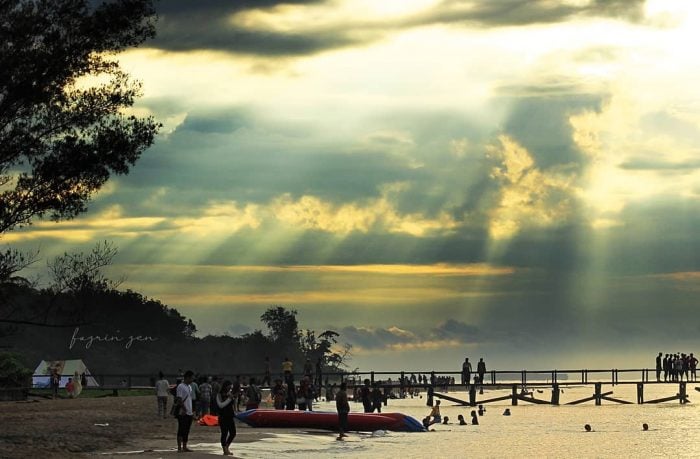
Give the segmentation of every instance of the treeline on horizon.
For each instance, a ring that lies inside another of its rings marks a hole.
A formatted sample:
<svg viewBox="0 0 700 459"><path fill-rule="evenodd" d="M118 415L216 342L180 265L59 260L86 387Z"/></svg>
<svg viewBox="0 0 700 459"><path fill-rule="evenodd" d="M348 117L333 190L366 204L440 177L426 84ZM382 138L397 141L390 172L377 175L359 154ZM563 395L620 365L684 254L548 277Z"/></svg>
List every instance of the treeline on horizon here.
<svg viewBox="0 0 700 459"><path fill-rule="evenodd" d="M26 367L33 370L41 360L82 359L93 375L157 375L158 371L173 375L184 369L192 369L200 374L259 375L265 371L265 356L269 357L273 376L280 372L281 361L287 356L294 364L295 370L300 372L307 357L315 364L320 357L325 371L336 371L341 369L349 357L349 346L338 347L338 333L328 330L317 335L315 331L300 329L296 317L297 311L280 306L271 306L261 316L261 321L267 328L267 334L260 330L238 337L219 335L196 336L197 326L174 308L130 290L102 289L81 292L80 296L70 293L59 293L26 285L14 288L12 302L25 318L42 317L42 322L24 324L18 319L15 324L0 326L0 347L16 355Z"/></svg>

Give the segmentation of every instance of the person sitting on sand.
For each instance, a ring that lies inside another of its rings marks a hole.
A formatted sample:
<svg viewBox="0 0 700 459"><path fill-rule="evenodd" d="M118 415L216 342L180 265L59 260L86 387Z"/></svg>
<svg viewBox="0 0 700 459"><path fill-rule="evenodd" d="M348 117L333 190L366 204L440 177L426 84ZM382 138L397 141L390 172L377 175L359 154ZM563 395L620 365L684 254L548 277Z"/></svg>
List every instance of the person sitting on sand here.
<svg viewBox="0 0 700 459"><path fill-rule="evenodd" d="M467 424L463 416L463 415L459 414L458 417L459 425L467 425Z"/></svg>
<svg viewBox="0 0 700 459"><path fill-rule="evenodd" d="M236 435L236 429L234 420L235 416L234 409L235 401L235 395L232 390L232 385L231 381L227 380L222 383L220 391L216 396L216 403L219 415L218 419L221 432L221 444L224 455L234 455L230 451L230 445L233 441Z"/></svg>
<svg viewBox="0 0 700 459"><path fill-rule="evenodd" d="M432 419L431 424L438 423L442 422L441 421L440 406L440 400L437 400L430 413L429 416Z"/></svg>

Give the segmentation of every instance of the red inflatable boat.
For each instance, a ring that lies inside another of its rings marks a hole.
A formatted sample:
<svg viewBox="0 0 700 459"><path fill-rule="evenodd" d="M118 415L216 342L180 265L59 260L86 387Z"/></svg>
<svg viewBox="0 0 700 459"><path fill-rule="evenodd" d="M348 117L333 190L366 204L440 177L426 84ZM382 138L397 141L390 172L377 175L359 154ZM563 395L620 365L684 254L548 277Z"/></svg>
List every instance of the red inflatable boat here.
<svg viewBox="0 0 700 459"><path fill-rule="evenodd" d="M311 428L333 430L338 430L338 415L334 412L327 412L279 410L253 409L236 414L239 420L253 427L286 428ZM369 431L384 430L410 432L421 432L426 430L415 418L399 413L352 413L348 414L348 427L350 431Z"/></svg>

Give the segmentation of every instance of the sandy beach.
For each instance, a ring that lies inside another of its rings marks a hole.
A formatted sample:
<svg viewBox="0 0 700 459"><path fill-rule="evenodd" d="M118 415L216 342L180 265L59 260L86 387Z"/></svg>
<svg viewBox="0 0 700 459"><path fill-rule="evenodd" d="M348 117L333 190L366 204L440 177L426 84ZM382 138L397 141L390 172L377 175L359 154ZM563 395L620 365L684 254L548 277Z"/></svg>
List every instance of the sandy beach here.
<svg viewBox="0 0 700 459"><path fill-rule="evenodd" d="M138 457L159 457L177 454L175 437L177 421L170 417L163 419L156 416L156 398L151 396L118 397L63 399L54 400L35 398L25 402L0 402L2 413L2 430L0 434L0 457L27 457L31 456L62 457L124 457L123 451L144 451ZM197 451L185 455L189 457L210 457L216 450L197 447L199 443L215 444L219 442L219 427L205 427L193 424L190 436L190 446ZM238 432L235 443L256 441L270 434L252 429L245 425L237 423Z"/></svg>

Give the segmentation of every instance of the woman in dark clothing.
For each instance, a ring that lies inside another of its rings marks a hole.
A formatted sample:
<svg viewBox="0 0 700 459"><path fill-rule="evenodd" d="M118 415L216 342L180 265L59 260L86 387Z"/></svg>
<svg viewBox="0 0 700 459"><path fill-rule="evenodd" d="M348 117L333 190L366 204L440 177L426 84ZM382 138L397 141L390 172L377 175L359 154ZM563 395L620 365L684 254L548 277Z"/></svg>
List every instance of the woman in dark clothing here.
<svg viewBox="0 0 700 459"><path fill-rule="evenodd" d="M221 443L224 455L233 455L229 449L230 445L233 441L236 435L236 429L234 420L235 416L234 408L235 402L234 402L236 394L233 393L231 381L223 381L220 392L216 395L216 401L219 411L218 419L221 432Z"/></svg>

